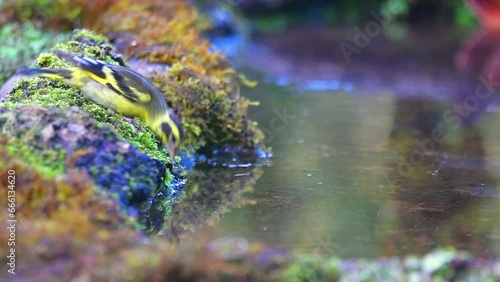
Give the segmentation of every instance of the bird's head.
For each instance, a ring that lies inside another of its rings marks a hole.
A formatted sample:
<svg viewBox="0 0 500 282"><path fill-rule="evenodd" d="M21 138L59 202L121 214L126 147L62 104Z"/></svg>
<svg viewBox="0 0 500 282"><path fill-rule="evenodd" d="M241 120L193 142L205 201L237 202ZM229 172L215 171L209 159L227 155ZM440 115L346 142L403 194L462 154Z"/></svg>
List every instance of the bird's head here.
<svg viewBox="0 0 500 282"><path fill-rule="evenodd" d="M155 126L155 131L167 148L169 152L169 157L174 157L181 142L184 136L184 133L182 125L177 116L172 110L168 110L161 118L160 121L156 127Z"/></svg>

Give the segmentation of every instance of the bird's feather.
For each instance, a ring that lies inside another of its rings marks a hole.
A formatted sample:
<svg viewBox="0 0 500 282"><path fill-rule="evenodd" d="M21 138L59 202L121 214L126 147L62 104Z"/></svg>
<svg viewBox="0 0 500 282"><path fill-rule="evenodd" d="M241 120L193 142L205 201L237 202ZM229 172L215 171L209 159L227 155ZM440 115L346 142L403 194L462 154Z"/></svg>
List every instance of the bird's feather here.
<svg viewBox="0 0 500 282"><path fill-rule="evenodd" d="M56 52L58 56L67 60L83 70L88 72L90 77L100 83L106 86L118 94L132 102L139 102L146 103L151 100L151 96L144 93L150 93L153 91L158 91L150 82L144 79L141 75L130 69L125 67L110 64L103 61L93 59L76 55L69 54L59 50ZM157 94L161 96L161 92Z"/></svg>

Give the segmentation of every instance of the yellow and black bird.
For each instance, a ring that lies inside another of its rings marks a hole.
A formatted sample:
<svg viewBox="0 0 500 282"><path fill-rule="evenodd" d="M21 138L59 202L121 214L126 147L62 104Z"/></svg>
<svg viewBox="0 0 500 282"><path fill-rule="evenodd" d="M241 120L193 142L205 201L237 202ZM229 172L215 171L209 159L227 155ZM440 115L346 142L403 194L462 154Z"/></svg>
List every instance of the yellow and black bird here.
<svg viewBox="0 0 500 282"><path fill-rule="evenodd" d="M167 147L170 156L174 157L183 138L183 127L174 111L168 106L163 95L153 84L140 74L126 67L114 65L98 60L71 54L58 50L56 54L74 64L75 67L59 69L22 68L17 73L22 76L40 76L62 81L68 85L81 89L83 94L88 98L99 104L112 109L126 116L137 117L145 122Z"/></svg>

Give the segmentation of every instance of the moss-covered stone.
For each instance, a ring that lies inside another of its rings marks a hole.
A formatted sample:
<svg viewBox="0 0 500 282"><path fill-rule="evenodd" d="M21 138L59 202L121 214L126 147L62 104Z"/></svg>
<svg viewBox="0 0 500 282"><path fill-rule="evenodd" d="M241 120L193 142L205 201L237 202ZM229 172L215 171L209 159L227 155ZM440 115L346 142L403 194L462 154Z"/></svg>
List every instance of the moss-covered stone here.
<svg viewBox="0 0 500 282"><path fill-rule="evenodd" d="M147 227L151 221L162 223L169 213L172 190L181 180L173 176L172 172L181 178L184 173L183 168L169 158L164 147L147 125L137 118L132 120L85 98L79 90L67 86L63 83L38 77L21 79L4 99L0 107L4 109L2 135L7 137L7 148L19 158L31 163L46 175L51 176L67 172L68 166L84 169L100 187L115 194L125 208L132 207L139 212L139 221ZM75 31L69 41L58 43L54 49L62 50L104 60L117 64L123 63L120 57L115 55L112 47L105 37L86 31ZM54 68L69 67L69 63L59 58L54 53L41 53L36 62L37 67ZM152 218L149 209L162 210ZM22 107L22 105L36 105L41 107Z"/></svg>
<svg viewBox="0 0 500 282"><path fill-rule="evenodd" d="M36 169L48 177L66 173L70 170L76 168L84 170L95 182L97 186L115 195L119 200L123 207L134 207L139 210L145 208L144 204L155 197L159 193L168 194L168 188L164 183L172 179L164 180L166 168L163 163L143 153L133 146L120 140L110 129L99 124L93 120L89 114L75 107L67 109L62 108L29 105L19 106L9 110L0 108L0 131L5 142L8 154L13 158L30 163Z"/></svg>

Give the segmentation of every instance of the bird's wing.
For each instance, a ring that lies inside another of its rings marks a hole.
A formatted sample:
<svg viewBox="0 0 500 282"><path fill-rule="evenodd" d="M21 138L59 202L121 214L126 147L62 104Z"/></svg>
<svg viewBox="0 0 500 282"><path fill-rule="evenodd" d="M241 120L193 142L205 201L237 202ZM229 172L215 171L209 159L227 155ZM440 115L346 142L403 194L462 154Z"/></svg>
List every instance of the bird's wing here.
<svg viewBox="0 0 500 282"><path fill-rule="evenodd" d="M148 80L138 73L130 69L119 66L112 66L111 69L121 68L119 82L128 87L123 87L124 95L139 97L138 100L145 103L151 101L151 95L156 95L160 97L164 97L155 86Z"/></svg>
<svg viewBox="0 0 500 282"><path fill-rule="evenodd" d="M153 95L153 91L157 91L152 84L139 74L127 68L119 66L111 65L107 64L107 65L103 67L103 72L107 77L105 85L110 88L117 93L134 102L139 102L146 103L151 100L151 95Z"/></svg>
<svg viewBox="0 0 500 282"><path fill-rule="evenodd" d="M124 97L132 102L141 102L146 103L150 101L152 93L151 87L155 88L152 84L139 74L125 67L112 65L102 61L76 55L69 54L61 51L57 51L57 55L71 62L88 73L91 78L114 91L116 93Z"/></svg>

